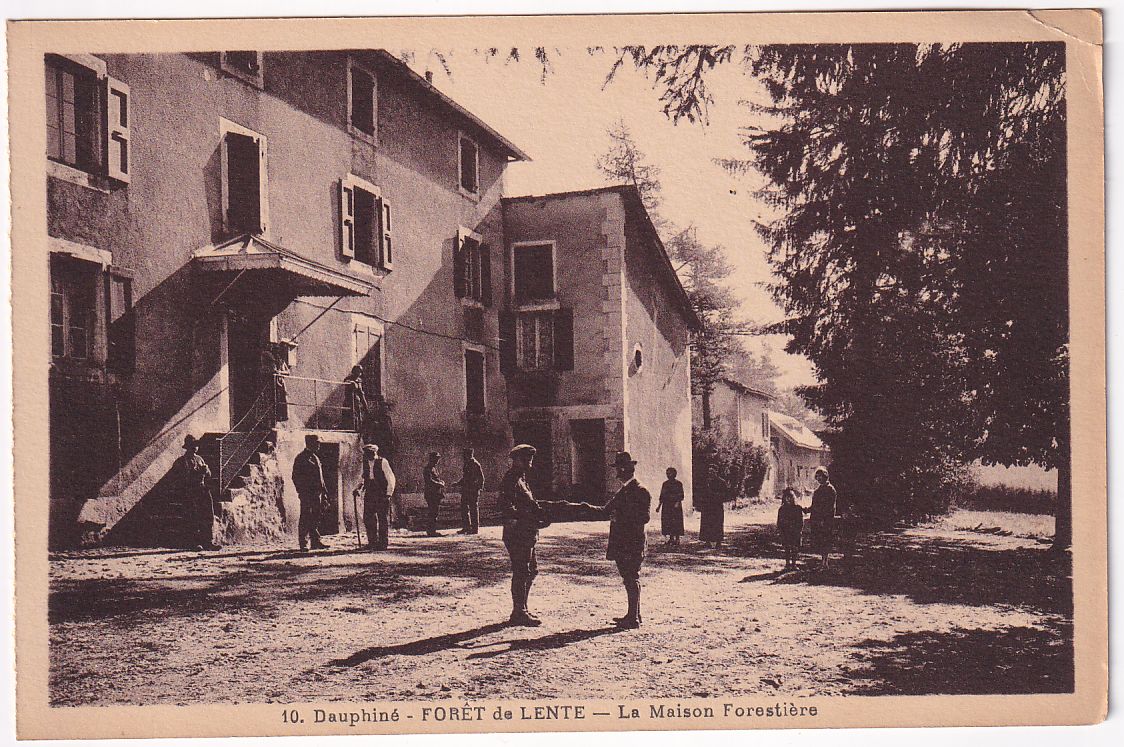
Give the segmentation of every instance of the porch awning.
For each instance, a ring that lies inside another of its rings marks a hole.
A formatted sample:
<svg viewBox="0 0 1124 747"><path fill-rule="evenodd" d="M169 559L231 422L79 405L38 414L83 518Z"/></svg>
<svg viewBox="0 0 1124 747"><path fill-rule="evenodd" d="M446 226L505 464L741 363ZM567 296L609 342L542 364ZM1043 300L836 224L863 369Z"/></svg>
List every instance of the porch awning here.
<svg viewBox="0 0 1124 747"><path fill-rule="evenodd" d="M256 235L245 234L198 250L193 254L193 264L198 271L209 273L239 273L246 271L263 277L276 278L293 296L367 296L375 286L373 282L314 261Z"/></svg>

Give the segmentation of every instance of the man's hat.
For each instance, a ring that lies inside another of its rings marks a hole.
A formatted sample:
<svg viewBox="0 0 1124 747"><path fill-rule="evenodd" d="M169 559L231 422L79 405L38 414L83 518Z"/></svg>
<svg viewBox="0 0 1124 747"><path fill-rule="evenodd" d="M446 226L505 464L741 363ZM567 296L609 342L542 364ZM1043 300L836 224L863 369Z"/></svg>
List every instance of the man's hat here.
<svg viewBox="0 0 1124 747"><path fill-rule="evenodd" d="M362 448L364 452L377 454L379 450L378 444L368 443L369 444L364 444Z"/></svg>
<svg viewBox="0 0 1124 747"><path fill-rule="evenodd" d="M430 461L432 461L441 458L441 454L436 451L430 451L428 457Z"/></svg>
<svg viewBox="0 0 1124 747"><path fill-rule="evenodd" d="M509 457L513 459L520 456L533 456L537 453L537 449L535 447L528 444L518 444L509 453Z"/></svg>
<svg viewBox="0 0 1124 747"><path fill-rule="evenodd" d="M193 435L189 434L185 436L182 448L186 449L192 446L196 446L198 444L198 440Z"/></svg>
<svg viewBox="0 0 1124 747"><path fill-rule="evenodd" d="M634 466L638 463L631 458L630 452L625 451L617 452L615 460L612 465L615 467L623 467Z"/></svg>
<svg viewBox="0 0 1124 747"><path fill-rule="evenodd" d="M319 444L320 440L318 435L310 434L305 436L305 440L306 446L315 444Z"/></svg>

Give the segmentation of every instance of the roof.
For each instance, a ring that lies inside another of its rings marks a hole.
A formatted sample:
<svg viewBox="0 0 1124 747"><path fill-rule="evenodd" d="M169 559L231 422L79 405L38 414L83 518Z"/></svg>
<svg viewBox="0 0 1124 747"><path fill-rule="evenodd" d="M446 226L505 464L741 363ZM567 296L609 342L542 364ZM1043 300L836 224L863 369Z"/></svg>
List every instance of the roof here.
<svg viewBox="0 0 1124 747"><path fill-rule="evenodd" d="M199 249L193 254L193 263L198 270L206 272L227 272L266 271L285 279L298 295L315 296L367 296L374 287L371 282L312 260L256 235L246 234Z"/></svg>
<svg viewBox="0 0 1124 747"><path fill-rule="evenodd" d="M824 450L826 446L821 439L801 422L795 418L778 412L768 411L770 425L789 441L798 447L816 450Z"/></svg>
<svg viewBox="0 0 1124 747"><path fill-rule="evenodd" d="M612 193L619 193L626 210L626 215L636 221L650 240L648 243L653 249L659 271L671 289L673 296L692 330L701 330L702 324L676 271L641 199L639 191L634 184L620 184L588 189L535 195L504 197L503 202L507 203L570 198Z"/></svg>
<svg viewBox="0 0 1124 747"><path fill-rule="evenodd" d="M720 380L733 389L742 393L754 395L765 399L771 401L775 399L775 395L769 392L746 385L731 378L726 377Z"/></svg>
<svg viewBox="0 0 1124 747"><path fill-rule="evenodd" d="M415 72L403 61L383 48L370 51L389 68L400 75L408 83L427 95L431 96L444 106L451 109L480 131L511 160L524 161L532 160L529 155L478 117L438 89L424 77Z"/></svg>

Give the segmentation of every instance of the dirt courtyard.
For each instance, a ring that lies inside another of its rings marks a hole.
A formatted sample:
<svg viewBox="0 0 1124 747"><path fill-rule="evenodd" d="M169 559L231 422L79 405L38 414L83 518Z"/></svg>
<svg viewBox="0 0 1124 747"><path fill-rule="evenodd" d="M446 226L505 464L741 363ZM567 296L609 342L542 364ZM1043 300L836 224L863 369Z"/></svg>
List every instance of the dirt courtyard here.
<svg viewBox="0 0 1124 747"><path fill-rule="evenodd" d="M606 523L557 524L544 530L538 547L540 569L529 607L545 620L539 629L503 626L510 609L508 564L497 528L485 528L477 537L393 535L390 553L356 551L354 535L328 538L333 549L305 555L275 548L233 546L214 553L110 548L51 555L50 694L53 705L241 703L320 700L471 698L678 698L729 695L840 695L1064 692L1073 690L1072 599L1068 555L1049 553L1041 523L1016 514L961 512L929 526L860 537L853 555L825 571L806 568L783 575L773 525L775 506L727 514L727 547L704 551L693 538L698 519L687 518L689 535L680 550L663 549L656 519L649 527L650 554L643 571L644 626L636 631L616 631L610 619L624 612L624 594L612 563L604 559Z"/></svg>

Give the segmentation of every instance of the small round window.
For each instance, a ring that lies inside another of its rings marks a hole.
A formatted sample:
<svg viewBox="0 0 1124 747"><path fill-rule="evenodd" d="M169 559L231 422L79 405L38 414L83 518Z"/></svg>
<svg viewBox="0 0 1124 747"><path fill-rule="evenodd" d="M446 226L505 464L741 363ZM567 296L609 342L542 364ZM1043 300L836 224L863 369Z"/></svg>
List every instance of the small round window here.
<svg viewBox="0 0 1124 747"><path fill-rule="evenodd" d="M643 364L643 357L642 348L638 345L634 348L633 359L633 367L635 371L639 371Z"/></svg>

